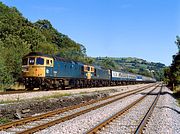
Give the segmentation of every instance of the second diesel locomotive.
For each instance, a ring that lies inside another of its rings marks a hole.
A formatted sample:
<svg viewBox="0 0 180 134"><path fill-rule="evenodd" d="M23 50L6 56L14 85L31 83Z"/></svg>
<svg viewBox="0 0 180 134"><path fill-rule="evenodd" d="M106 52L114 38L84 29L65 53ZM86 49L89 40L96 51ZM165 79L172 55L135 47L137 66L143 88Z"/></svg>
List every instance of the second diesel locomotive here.
<svg viewBox="0 0 180 134"><path fill-rule="evenodd" d="M99 66L95 66L83 64L84 63L64 59L56 56L43 54L38 52L32 52L27 55L23 57L22 67L22 71L23 79L26 89L30 89L31 90L35 88L39 88L41 90L45 90L54 88L59 89L65 89L65 87L90 87L107 86L114 85L127 84L144 83L155 82L156 80L152 78L134 74L121 72L119 71L114 71L110 69L106 69Z"/></svg>

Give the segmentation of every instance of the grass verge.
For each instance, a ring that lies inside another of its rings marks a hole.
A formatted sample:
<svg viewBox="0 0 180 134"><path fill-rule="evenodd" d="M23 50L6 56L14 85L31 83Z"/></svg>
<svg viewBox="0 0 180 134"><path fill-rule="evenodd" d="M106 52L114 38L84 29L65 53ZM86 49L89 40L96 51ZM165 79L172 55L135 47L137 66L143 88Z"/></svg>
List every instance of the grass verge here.
<svg viewBox="0 0 180 134"><path fill-rule="evenodd" d="M0 116L0 124L4 124L10 122L11 120L7 118L1 118Z"/></svg>
<svg viewBox="0 0 180 134"><path fill-rule="evenodd" d="M38 99L42 100L46 100L52 98L57 98L65 96L69 96L73 94L67 93L62 93L64 94L60 93L58 94L51 95L49 96L45 96L38 98L33 98L36 99L40 100Z"/></svg>
<svg viewBox="0 0 180 134"><path fill-rule="evenodd" d="M57 94L59 93L48 96L45 96L36 98L26 99L29 100L47 100L53 98L57 98L65 96L69 96L73 94L67 93L62 93L64 94L61 93ZM23 98L22 100L18 98L16 100L12 100L0 101L0 104L4 104L11 103L23 102L24 100Z"/></svg>

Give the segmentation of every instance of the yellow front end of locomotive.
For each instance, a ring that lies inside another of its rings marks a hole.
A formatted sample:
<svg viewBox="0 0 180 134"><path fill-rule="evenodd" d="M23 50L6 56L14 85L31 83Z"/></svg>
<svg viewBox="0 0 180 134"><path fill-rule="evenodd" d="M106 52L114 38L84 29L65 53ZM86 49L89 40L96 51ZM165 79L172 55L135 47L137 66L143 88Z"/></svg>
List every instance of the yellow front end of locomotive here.
<svg viewBox="0 0 180 134"><path fill-rule="evenodd" d="M46 68L44 67L48 66L51 66L52 68L53 64L53 59L51 58L36 56L31 57L33 56L29 57L26 57L23 59L22 72L23 77L45 77L45 70Z"/></svg>
<svg viewBox="0 0 180 134"><path fill-rule="evenodd" d="M86 72L86 76L88 80L90 80L92 76L92 74L94 71L94 67L93 66L85 65L84 66L84 72Z"/></svg>
<svg viewBox="0 0 180 134"><path fill-rule="evenodd" d="M22 66L23 76L24 77L45 77L45 67L43 66L30 65L28 66Z"/></svg>

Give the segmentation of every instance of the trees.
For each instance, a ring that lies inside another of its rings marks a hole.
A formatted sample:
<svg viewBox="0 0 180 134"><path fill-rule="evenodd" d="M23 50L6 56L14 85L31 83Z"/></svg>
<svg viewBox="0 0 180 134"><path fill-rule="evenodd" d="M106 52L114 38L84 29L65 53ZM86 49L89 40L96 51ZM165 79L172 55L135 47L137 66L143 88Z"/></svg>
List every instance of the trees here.
<svg viewBox="0 0 180 134"><path fill-rule="evenodd" d="M30 52L30 50L27 44L23 42L22 41L18 36L8 36L10 37L6 37L5 40L0 42L0 88L6 88L19 78L21 75L21 67L22 57L29 52Z"/></svg>
<svg viewBox="0 0 180 134"><path fill-rule="evenodd" d="M175 42L178 48L178 53L174 55L173 56L173 60L171 66L165 70L164 71L165 79L168 83L168 84L172 89L176 90L177 87L177 90L180 86L180 37L178 36L176 36L176 40Z"/></svg>
<svg viewBox="0 0 180 134"><path fill-rule="evenodd" d="M178 36L176 36L176 41L175 42L178 48L178 53L175 55L173 55L173 59L170 69L171 69L172 81L174 85L172 86L180 86L180 37Z"/></svg>
<svg viewBox="0 0 180 134"><path fill-rule="evenodd" d="M9 70L6 65L4 55L3 51L4 53L5 51L4 45L2 41L0 41L0 90L4 90L3 89L8 87L13 81L13 78Z"/></svg>
<svg viewBox="0 0 180 134"><path fill-rule="evenodd" d="M164 82L166 83L170 83L171 73L170 74L170 69L171 68L167 67L165 68L164 69Z"/></svg>
<svg viewBox="0 0 180 134"><path fill-rule="evenodd" d="M176 39L175 44L177 45L178 49L178 53L180 53L180 37L178 36L176 36Z"/></svg>
<svg viewBox="0 0 180 134"><path fill-rule="evenodd" d="M100 60L97 58L96 59L96 64L100 64L99 65L108 69L118 70L119 68L118 67L119 65L111 58L106 57Z"/></svg>
<svg viewBox="0 0 180 134"><path fill-rule="evenodd" d="M57 31L51 24L48 20L40 20L35 23L31 23L28 19L24 18L20 12L14 7L9 8L9 7L0 2L0 89L5 88L9 86L21 76L21 60L23 56L32 51L36 51L41 52L47 54L56 54L60 53L61 57L87 62L91 62L86 55L86 50L84 46L75 42L67 36Z"/></svg>
<svg viewBox="0 0 180 134"><path fill-rule="evenodd" d="M180 53L176 53L178 54L173 56L173 61L170 67L170 72L171 76L170 81L172 85L171 85L174 89L174 86L180 86Z"/></svg>

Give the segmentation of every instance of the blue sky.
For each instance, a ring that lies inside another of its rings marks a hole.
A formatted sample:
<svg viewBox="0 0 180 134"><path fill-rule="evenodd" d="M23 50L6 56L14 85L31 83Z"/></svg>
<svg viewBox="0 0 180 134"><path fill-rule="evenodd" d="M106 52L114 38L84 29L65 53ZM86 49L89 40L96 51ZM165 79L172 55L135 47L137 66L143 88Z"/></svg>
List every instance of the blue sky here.
<svg viewBox="0 0 180 134"><path fill-rule="evenodd" d="M176 35L180 35L180 0L31 0L27 1L21 0L0 0L5 4L9 6L14 6L30 21L34 22L40 19L48 19L57 30L62 33L67 35L71 38L77 42L82 44L86 47L87 51L87 55L93 57L98 56L121 57L135 57L144 59L148 61L156 62L160 62L170 66L172 59L172 55L177 52L177 48L174 42L176 38Z"/></svg>

